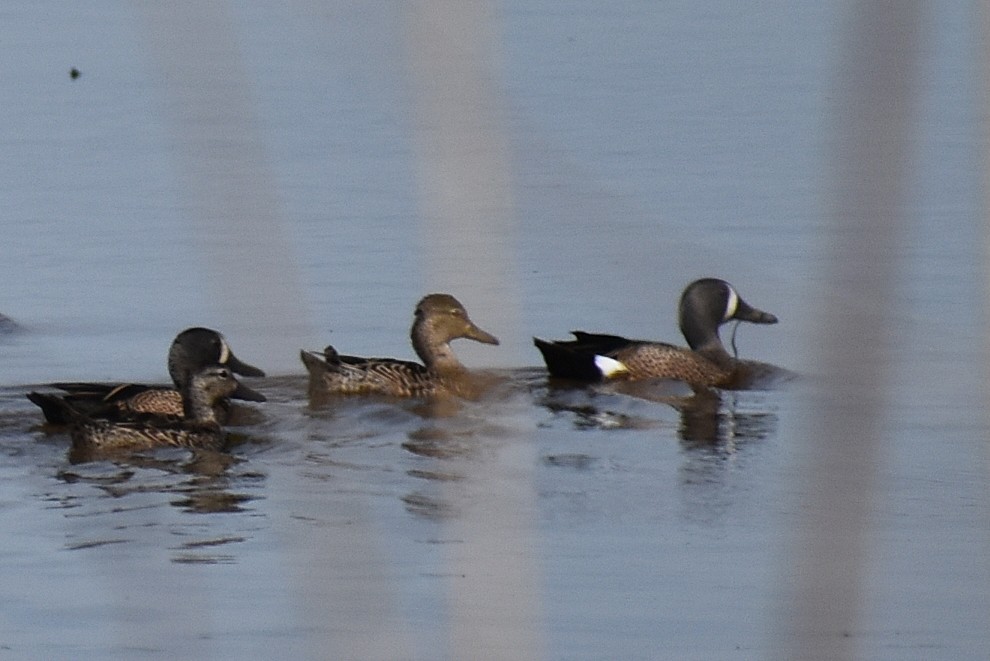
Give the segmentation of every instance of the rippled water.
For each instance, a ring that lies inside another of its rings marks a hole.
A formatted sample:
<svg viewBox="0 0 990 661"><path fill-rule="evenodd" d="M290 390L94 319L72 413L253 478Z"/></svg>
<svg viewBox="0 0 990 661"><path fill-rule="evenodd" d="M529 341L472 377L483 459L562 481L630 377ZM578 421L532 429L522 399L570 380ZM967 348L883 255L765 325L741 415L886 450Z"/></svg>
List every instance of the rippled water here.
<svg viewBox="0 0 990 661"><path fill-rule="evenodd" d="M43 431L22 387L3 392L4 522L12 542L5 553L5 567L18 579L8 583L5 631L12 652L43 655L229 656L267 654L327 657L432 657L448 649L455 658L485 653L474 639L449 641L460 618L473 637L495 636L503 653L510 633L524 657L533 644L564 653L649 655L669 607L688 596L680 591L691 573L708 581L743 580L737 569L694 566L692 544L736 545L734 512L745 505L763 466L779 424L773 392L742 392L679 412L672 407L604 390L549 387L540 370L496 373L501 384L481 400L436 409L423 402L349 399L316 408L309 407L303 378L266 379L259 388L269 396L262 422L232 429L243 441L228 455L162 451L115 462L68 463L66 436ZM652 389L657 398L677 403L686 394L673 384ZM618 637L593 645L601 627ZM38 589L39 581L57 588L58 598ZM45 617L43 645L36 620ZM670 606L656 601L669 592Z"/></svg>
<svg viewBox="0 0 990 661"><path fill-rule="evenodd" d="M108 3L8 3L0 11L3 203L0 214L0 361L0 564L3 568L0 656L15 658L442 658L691 659L796 658L840 647L870 659L987 659L990 610L984 263L981 177L983 134L977 24L966 8L933 8L925 20L903 225L885 256L895 267L877 462L866 492L868 524L859 565L838 570L862 586L852 630L823 632L820 649L796 649L787 624L803 565L795 559L816 477L850 478L811 460L842 411L818 408L824 311L869 308L858 288L827 290L835 84L849 8L752 3L516 3L447 5L442 21L421 3L209 3L161 10ZM163 381L165 352L175 332L193 324L221 328L239 356L271 375L252 382L269 400L242 413L229 454L159 451L121 461L70 463L66 435L45 428L25 393L54 380ZM696 395L672 382L579 388L547 382L530 336L563 337L573 328L680 342L673 311L683 285L708 274L729 279L749 302L780 317L778 326L739 328L740 354L787 370L754 390ZM468 365L489 370L494 385L481 399L450 404L356 398L311 405L298 350L335 344L342 352L407 357L412 306L427 291L453 292L501 346L454 345Z"/></svg>

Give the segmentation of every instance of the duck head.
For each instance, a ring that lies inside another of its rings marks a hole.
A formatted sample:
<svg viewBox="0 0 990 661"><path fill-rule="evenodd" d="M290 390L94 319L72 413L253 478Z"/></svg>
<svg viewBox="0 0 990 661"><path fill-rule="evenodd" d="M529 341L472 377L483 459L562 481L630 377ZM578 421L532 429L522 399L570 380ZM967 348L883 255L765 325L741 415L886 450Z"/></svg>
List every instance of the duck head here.
<svg viewBox="0 0 990 661"><path fill-rule="evenodd" d="M681 331L691 348L696 351L718 351L725 352L718 333L720 325L732 320L745 321L758 324L774 324L779 321L775 315L755 308L742 299L733 286L724 280L713 278L703 278L690 283L683 292L679 304L679 325Z"/></svg>

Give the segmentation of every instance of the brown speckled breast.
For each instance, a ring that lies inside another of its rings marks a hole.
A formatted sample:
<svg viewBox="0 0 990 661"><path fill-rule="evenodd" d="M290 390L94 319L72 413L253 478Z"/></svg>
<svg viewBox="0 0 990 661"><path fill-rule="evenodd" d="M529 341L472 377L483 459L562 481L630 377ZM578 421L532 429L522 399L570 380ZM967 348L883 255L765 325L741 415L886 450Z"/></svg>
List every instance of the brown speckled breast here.
<svg viewBox="0 0 990 661"><path fill-rule="evenodd" d="M624 364L628 370L627 379L663 378L681 380L694 385L705 386L719 386L732 381L735 370L722 368L703 356L688 349L659 343L639 343L608 354Z"/></svg>

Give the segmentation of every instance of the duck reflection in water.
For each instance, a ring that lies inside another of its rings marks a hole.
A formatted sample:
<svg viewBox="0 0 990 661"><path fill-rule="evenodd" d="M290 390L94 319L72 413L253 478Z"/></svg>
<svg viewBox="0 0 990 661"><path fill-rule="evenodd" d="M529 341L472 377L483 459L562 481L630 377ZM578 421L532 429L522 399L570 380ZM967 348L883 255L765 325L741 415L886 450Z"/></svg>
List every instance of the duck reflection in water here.
<svg viewBox="0 0 990 661"><path fill-rule="evenodd" d="M614 397L620 395L670 406L679 412L678 436L687 447L709 447L747 440L759 440L773 433L777 425L777 415L771 411L739 410L740 391L724 391L665 380L619 382L588 388L577 388L572 384L559 385L551 382L541 404L554 414L565 412L574 415L573 425L579 429L644 429L664 424L659 420L639 414Z"/></svg>
<svg viewBox="0 0 990 661"><path fill-rule="evenodd" d="M770 411L739 411L737 395L729 391L725 392L709 389L700 389L689 397L682 400L677 404L672 404L680 412L680 425L677 432L686 447L699 447L725 446L741 441L751 441L764 439L775 432L777 425L777 415Z"/></svg>
<svg viewBox="0 0 990 661"><path fill-rule="evenodd" d="M169 502L172 506L191 513L230 513L244 511L244 504L257 498L248 492L264 480L264 475L254 470L239 473L235 467L244 461L226 452L202 449L190 450L174 448L124 453L98 454L84 452L74 449L69 453L70 466L58 471L58 478L67 483L89 484L115 499L125 499L131 496L157 492L169 495Z"/></svg>

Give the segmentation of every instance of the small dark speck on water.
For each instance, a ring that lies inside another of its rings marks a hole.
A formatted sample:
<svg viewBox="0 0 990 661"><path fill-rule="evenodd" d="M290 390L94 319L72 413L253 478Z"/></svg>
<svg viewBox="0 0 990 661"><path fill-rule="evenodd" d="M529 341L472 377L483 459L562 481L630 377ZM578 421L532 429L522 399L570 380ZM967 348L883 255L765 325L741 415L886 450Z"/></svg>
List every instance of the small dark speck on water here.
<svg viewBox="0 0 990 661"><path fill-rule="evenodd" d="M18 326L13 320L6 316L0 313L0 333L4 333L11 332L17 330Z"/></svg>
<svg viewBox="0 0 990 661"><path fill-rule="evenodd" d="M73 67L70 70L69 75L70 73L70 78L74 80L79 78L81 74L81 73L77 68Z"/></svg>

